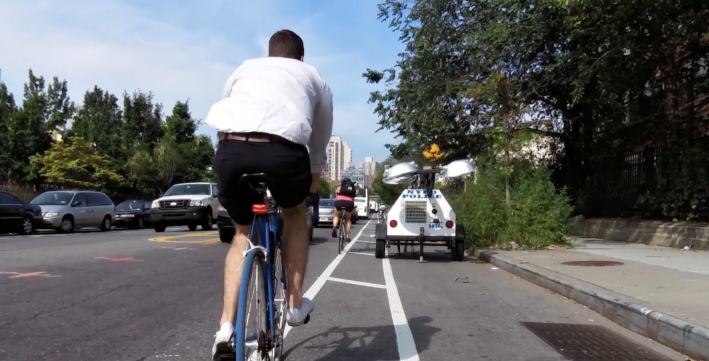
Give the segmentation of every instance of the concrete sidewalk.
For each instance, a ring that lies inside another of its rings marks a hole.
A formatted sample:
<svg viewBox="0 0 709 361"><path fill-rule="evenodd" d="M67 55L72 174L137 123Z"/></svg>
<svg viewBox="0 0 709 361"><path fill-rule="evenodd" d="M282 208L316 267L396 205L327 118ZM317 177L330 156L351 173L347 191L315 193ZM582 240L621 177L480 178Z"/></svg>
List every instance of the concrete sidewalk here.
<svg viewBox="0 0 709 361"><path fill-rule="evenodd" d="M498 267L574 300L591 308L617 323L635 332L650 338L698 360L709 360L709 252L682 251L677 249L586 239L578 239L573 242L576 249L535 251L476 251L476 256Z"/></svg>

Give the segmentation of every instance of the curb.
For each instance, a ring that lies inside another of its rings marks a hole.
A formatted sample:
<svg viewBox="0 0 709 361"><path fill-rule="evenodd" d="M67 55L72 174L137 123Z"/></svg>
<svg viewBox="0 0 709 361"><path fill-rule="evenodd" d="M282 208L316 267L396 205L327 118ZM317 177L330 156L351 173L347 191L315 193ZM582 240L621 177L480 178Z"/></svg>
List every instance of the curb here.
<svg viewBox="0 0 709 361"><path fill-rule="evenodd" d="M491 251L475 249L474 256L479 259L489 263L526 280L555 292L586 306L612 321L629 330L658 342L696 360L709 361L709 329L701 326L691 324L686 321L653 309L647 306L626 301L627 296L581 280L538 266L521 262L520 260Z"/></svg>

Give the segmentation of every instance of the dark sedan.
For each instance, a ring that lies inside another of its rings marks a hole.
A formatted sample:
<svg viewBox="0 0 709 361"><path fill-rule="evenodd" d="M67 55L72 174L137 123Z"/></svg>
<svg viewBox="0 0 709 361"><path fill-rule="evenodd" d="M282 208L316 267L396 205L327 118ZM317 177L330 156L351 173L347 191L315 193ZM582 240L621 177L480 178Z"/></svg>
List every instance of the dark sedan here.
<svg viewBox="0 0 709 361"><path fill-rule="evenodd" d="M116 227L124 227L141 229L147 226L152 226L151 217L151 202L143 200L128 200L119 204L115 207L116 223Z"/></svg>
<svg viewBox="0 0 709 361"><path fill-rule="evenodd" d="M12 233L29 234L34 232L37 227L41 224L43 220L41 207L37 205L29 204L13 194L8 192L0 191L0 233Z"/></svg>

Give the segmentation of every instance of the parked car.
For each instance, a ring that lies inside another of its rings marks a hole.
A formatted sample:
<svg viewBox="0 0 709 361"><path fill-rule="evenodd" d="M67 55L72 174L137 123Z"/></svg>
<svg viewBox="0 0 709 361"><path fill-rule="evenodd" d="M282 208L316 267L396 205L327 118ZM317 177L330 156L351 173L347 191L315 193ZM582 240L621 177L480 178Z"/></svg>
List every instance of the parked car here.
<svg viewBox="0 0 709 361"><path fill-rule="evenodd" d="M235 224L231 218L226 210L220 205L218 209L217 225L220 241L226 243L231 243L235 234Z"/></svg>
<svg viewBox="0 0 709 361"><path fill-rule="evenodd" d="M65 233L73 232L76 228L93 227L99 228L103 231L109 231L115 222L115 206L109 197L103 192L79 190L67 190L63 191L50 191L40 194L29 203L41 206L43 218L41 228L52 229Z"/></svg>
<svg viewBox="0 0 709 361"><path fill-rule="evenodd" d="M115 210L116 218L116 227L124 227L141 229L147 226L152 226L151 217L151 202L142 200L126 200L116 206Z"/></svg>
<svg viewBox="0 0 709 361"><path fill-rule="evenodd" d="M317 224L318 227L322 225L328 224L332 224L334 219L334 210L335 198L324 198L320 199L319 206L319 218Z"/></svg>
<svg viewBox="0 0 709 361"><path fill-rule="evenodd" d="M27 203L12 193L0 191L0 233L12 233L29 234L34 232L42 223L42 210L40 206Z"/></svg>
<svg viewBox="0 0 709 361"><path fill-rule="evenodd" d="M217 225L221 242L227 243L231 243L235 234L235 224L224 207L219 206L219 211L217 221ZM312 242L313 234L312 207L307 207L307 211L305 213L305 220L306 224L309 229L309 238ZM283 227L282 218L279 218L279 230L282 232ZM269 197L270 193L268 193Z"/></svg>
<svg viewBox="0 0 709 361"><path fill-rule="evenodd" d="M154 200L151 205L151 218L153 223L153 227L156 232L164 232L167 226L182 226L187 225L191 231L195 231L200 224L203 230L211 230L213 227L214 219L218 217L218 212L220 205L217 198L218 193L217 184L213 182L199 182L197 183L188 183L176 184L170 187L161 198Z"/></svg>
<svg viewBox="0 0 709 361"><path fill-rule="evenodd" d="M320 217L318 221L317 226L325 225L329 225L331 226L334 220L335 209L334 205L336 200L332 198L327 198L325 199L320 199L320 207L319 205L320 213ZM355 205L355 209L351 212L352 218L352 224L356 224L359 219L359 215L357 213L357 205Z"/></svg>

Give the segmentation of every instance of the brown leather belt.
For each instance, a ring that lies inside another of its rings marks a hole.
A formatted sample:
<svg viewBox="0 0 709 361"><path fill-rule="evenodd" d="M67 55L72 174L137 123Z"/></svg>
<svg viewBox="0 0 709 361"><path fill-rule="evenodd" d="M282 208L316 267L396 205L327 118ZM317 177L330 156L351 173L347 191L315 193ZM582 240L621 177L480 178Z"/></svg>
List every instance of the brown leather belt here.
<svg viewBox="0 0 709 361"><path fill-rule="evenodd" d="M277 135L262 133L253 132L247 133L232 133L218 132L217 137L219 141L226 140L233 140L245 142L264 143L286 142L287 140Z"/></svg>

